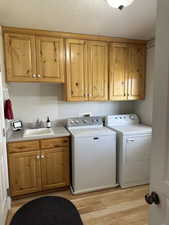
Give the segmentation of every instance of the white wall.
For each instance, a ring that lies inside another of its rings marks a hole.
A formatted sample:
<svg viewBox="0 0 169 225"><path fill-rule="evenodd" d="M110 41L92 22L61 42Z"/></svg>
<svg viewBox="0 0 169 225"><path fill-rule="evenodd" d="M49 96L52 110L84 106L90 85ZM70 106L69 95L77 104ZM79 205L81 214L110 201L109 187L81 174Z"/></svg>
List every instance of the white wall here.
<svg viewBox="0 0 169 225"><path fill-rule="evenodd" d="M133 102L83 102L71 103L63 101L63 85L59 84L54 84L20 83L10 83L8 86L9 91L13 104L14 114L17 119L20 119L26 122L34 122L38 118L45 120L48 115L50 116L51 120L65 119L69 117L74 117L79 116L83 113L87 113L91 112L95 116L102 116L110 114L127 113L133 112Z"/></svg>
<svg viewBox="0 0 169 225"><path fill-rule="evenodd" d="M154 41L150 42L149 41L147 52L147 63L146 82L146 95L145 100L135 102L134 106L134 110L140 117L142 122L148 125L152 125L152 117L153 99L153 89L154 71L154 56L155 52Z"/></svg>

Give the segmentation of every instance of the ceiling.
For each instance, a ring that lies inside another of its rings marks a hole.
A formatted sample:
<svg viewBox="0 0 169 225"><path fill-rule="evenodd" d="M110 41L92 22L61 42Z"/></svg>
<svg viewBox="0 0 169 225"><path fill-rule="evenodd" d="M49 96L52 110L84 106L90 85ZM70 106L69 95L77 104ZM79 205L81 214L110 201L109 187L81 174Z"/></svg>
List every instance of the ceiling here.
<svg viewBox="0 0 169 225"><path fill-rule="evenodd" d="M118 37L123 37L147 40L152 39L154 36L156 12L156 0L137 0L130 6L121 11L112 8L107 4L106 0L0 0L0 23L1 25L31 28L44 29L69 32L91 34L104 35Z"/></svg>

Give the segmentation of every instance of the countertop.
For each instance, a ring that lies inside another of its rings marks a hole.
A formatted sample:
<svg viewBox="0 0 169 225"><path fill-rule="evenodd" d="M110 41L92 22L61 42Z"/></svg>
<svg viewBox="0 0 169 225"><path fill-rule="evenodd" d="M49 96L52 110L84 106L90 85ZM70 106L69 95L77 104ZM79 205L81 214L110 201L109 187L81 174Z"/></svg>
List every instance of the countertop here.
<svg viewBox="0 0 169 225"><path fill-rule="evenodd" d="M23 136L24 132L25 131L21 131L13 132L12 133L7 135L7 140L8 144L9 142L13 142L21 141L32 140L47 139L61 137L70 136L70 133L65 129L67 128L61 127L54 127L50 128L53 130L54 135L47 135L39 136L25 137Z"/></svg>

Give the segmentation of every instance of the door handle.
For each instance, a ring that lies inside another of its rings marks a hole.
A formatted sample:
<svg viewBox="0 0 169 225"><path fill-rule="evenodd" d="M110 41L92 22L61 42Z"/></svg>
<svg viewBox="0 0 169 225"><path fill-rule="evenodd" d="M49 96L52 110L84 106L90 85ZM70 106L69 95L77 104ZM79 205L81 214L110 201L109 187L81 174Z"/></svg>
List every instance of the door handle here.
<svg viewBox="0 0 169 225"><path fill-rule="evenodd" d="M127 142L135 142L135 139L127 139Z"/></svg>
<svg viewBox="0 0 169 225"><path fill-rule="evenodd" d="M160 200L158 194L156 192L152 192L150 195L149 193L145 195L145 201L150 205L152 205L154 202L155 205L159 205L160 204Z"/></svg>
<svg viewBox="0 0 169 225"><path fill-rule="evenodd" d="M3 132L3 137L7 136L6 135L5 127L4 129L3 127L2 134Z"/></svg>
<svg viewBox="0 0 169 225"><path fill-rule="evenodd" d="M98 137L94 137L93 140L98 140L100 138Z"/></svg>

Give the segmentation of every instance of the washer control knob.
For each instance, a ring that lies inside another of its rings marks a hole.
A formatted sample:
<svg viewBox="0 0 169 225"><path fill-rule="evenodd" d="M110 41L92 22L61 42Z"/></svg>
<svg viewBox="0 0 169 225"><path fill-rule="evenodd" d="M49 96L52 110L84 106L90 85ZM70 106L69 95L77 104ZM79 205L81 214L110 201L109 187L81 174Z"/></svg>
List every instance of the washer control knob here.
<svg viewBox="0 0 169 225"><path fill-rule="evenodd" d="M130 119L133 120L135 119L135 115L130 115Z"/></svg>

